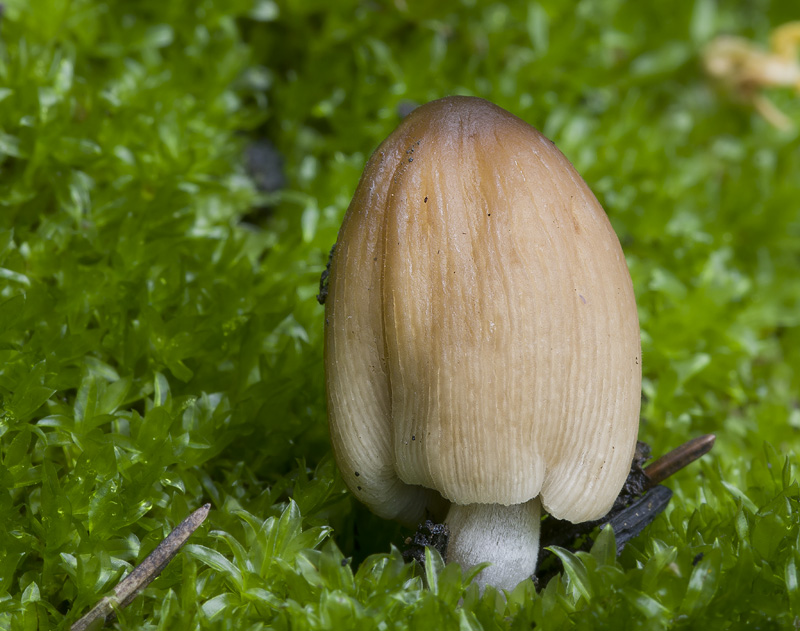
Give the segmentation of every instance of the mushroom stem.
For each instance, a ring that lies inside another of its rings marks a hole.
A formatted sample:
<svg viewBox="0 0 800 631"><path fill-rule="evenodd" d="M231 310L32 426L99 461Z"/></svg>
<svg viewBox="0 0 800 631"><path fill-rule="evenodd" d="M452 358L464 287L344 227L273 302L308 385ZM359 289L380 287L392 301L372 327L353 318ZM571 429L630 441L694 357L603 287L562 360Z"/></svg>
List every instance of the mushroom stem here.
<svg viewBox="0 0 800 631"><path fill-rule="evenodd" d="M500 589L512 590L522 581L534 574L538 557L541 508L541 500L537 497L525 503L507 506L498 504L476 504L464 505L452 504L445 521L450 531L447 560L459 563L465 570L485 561L493 564L481 571L475 580L482 590L487 585L492 585Z"/></svg>

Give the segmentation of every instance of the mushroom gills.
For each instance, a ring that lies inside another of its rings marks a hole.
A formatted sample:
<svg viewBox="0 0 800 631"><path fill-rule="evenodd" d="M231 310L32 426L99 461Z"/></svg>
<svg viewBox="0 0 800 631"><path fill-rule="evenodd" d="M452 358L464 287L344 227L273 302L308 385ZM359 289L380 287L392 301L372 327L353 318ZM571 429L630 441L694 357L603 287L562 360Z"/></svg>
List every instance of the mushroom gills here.
<svg viewBox="0 0 800 631"><path fill-rule="evenodd" d="M541 501L536 497L524 503L507 506L499 504L472 504L466 505L452 504L445 521L450 531L448 546L448 562L458 562L464 570L487 561L492 564L480 572L475 579L481 590L488 584L500 589L511 590L534 574L538 555L541 517Z"/></svg>

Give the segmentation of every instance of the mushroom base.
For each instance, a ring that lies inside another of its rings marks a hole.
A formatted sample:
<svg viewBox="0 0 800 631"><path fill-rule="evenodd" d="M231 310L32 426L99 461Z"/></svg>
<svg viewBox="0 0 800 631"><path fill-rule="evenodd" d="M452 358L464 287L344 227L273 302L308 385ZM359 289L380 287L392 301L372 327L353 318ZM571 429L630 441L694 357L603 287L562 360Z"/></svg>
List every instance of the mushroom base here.
<svg viewBox="0 0 800 631"><path fill-rule="evenodd" d="M538 497L523 504L506 506L498 504L480 504L462 505L452 504L445 521L450 531L447 562L457 562L465 569L487 561L493 564L480 572L475 580L482 590L488 584L500 589L512 590L522 581L531 577L535 572L538 555L541 518L541 504Z"/></svg>

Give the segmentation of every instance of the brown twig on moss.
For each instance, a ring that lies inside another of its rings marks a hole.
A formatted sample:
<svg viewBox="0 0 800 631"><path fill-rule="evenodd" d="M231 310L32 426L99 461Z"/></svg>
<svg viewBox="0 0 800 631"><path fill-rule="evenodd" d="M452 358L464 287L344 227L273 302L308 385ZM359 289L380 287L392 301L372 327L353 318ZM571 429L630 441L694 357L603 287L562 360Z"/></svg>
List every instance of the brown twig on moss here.
<svg viewBox="0 0 800 631"><path fill-rule="evenodd" d="M716 436L712 434L707 434L691 440L674 449L646 467L644 472L650 482L648 488L658 484L678 471L710 451L714 444Z"/></svg>
<svg viewBox="0 0 800 631"><path fill-rule="evenodd" d="M146 587L158 576L192 534L205 521L210 509L210 504L207 504L196 510L179 524L144 560L114 588L112 595L105 597L86 614L71 626L71 631L81 631L100 628L104 622L112 618L115 610L124 608Z"/></svg>

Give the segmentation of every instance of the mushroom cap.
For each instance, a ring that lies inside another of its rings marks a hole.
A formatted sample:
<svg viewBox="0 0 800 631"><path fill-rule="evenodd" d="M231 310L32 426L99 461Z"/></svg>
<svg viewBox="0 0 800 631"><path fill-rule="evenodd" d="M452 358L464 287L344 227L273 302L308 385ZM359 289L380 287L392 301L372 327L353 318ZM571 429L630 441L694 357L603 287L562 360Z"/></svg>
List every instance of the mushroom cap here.
<svg viewBox="0 0 800 631"><path fill-rule="evenodd" d="M637 312L630 275L618 240L601 205L564 155L536 129L499 107L476 97L448 97L417 108L379 147L368 162L341 228L331 265L326 312L325 352L329 417L334 453L345 480L357 497L379 515L413 523L439 494L454 504L520 504L540 495L544 508L554 516L576 522L598 518L609 510L628 474L637 439L641 389L640 342Z"/></svg>

